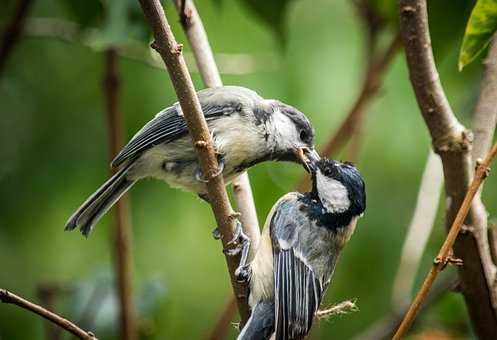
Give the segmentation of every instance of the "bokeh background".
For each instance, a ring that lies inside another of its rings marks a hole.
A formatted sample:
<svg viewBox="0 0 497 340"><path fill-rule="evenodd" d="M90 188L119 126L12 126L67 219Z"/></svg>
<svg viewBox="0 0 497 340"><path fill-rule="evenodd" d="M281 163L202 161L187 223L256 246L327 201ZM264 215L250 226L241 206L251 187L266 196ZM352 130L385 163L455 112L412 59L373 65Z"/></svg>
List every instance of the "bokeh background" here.
<svg viewBox="0 0 497 340"><path fill-rule="evenodd" d="M0 286L39 302L37 291L40 285L57 285L63 288L55 302L57 311L75 321L89 322L101 339L117 339L117 309L113 278L110 218L106 216L87 240L76 232L63 232L64 222L85 198L107 178L109 171L108 138L102 84L104 58L103 49L108 39L127 38L137 33L119 23L109 28L99 18L87 26L105 31L89 47L27 32L16 47L0 79ZM250 87L266 98L277 98L299 108L308 115L316 129L318 145L323 144L336 129L357 96L369 57L364 26L351 0L291 0L282 18L284 29L277 33L243 1L196 1L225 83ZM417 192L430 145L429 136L419 113L409 81L403 53L399 52L387 72L380 91L369 105L356 163L367 183L368 208L351 241L345 249L325 301L329 304L355 298L361 311L318 323L313 333L314 338L350 339L392 310L391 290L405 234L414 209ZM135 297L138 308L140 333L144 339L193 339L205 337L232 295L220 244L210 237L215 223L208 205L191 195L171 188L160 181L141 181L130 193L131 207ZM429 2L434 50L442 81L455 112L464 123L470 122L472 108L477 96L482 73L481 62L474 63L461 72L457 72L457 59L466 20L473 5L472 1L437 0ZM158 111L177 100L166 72L129 58L120 58L122 88L120 103L128 139ZM456 339L472 337L462 296L448 293L420 317L413 333L413 338ZM299 166L281 163L256 165L250 172L260 224L276 200L294 187L304 173ZM0 339L43 339L44 320L11 305L0 305ZM41 19L76 20L62 0L35 1L27 23ZM442 202L418 276L424 275L444 237ZM386 44L396 31L395 1L377 0L377 6L388 21L379 39ZM171 2L165 2L166 11L178 40L190 51ZM484 199L491 214L495 212L497 180L491 176L485 187ZM0 0L0 28L4 25L13 13L15 1ZM192 72L196 88L203 88L199 73ZM335 158L347 159L346 149Z"/></svg>

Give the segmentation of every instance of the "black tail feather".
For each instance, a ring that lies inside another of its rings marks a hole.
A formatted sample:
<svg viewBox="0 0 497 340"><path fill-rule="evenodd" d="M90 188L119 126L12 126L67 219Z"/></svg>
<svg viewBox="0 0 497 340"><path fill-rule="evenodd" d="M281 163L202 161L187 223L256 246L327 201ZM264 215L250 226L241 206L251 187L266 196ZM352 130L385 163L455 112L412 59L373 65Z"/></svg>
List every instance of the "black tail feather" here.
<svg viewBox="0 0 497 340"><path fill-rule="evenodd" d="M269 340L274 332L275 319L274 302L272 301L262 301L257 303L253 309L251 316L247 322L245 326L236 340Z"/></svg>
<svg viewBox="0 0 497 340"><path fill-rule="evenodd" d="M127 179L126 176L131 164L128 164L109 179L93 194L85 201L69 219L66 224L65 230L73 230L78 227L84 236L88 236L97 222L113 205L136 181Z"/></svg>

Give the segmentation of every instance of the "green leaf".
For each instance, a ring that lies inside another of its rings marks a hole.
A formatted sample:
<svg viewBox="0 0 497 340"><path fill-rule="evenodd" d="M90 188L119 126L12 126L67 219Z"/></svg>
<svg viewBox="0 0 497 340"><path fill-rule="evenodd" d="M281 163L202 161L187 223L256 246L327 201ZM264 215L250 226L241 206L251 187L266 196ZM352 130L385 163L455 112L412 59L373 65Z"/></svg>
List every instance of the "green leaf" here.
<svg viewBox="0 0 497 340"><path fill-rule="evenodd" d="M478 0L471 14L467 24L459 57L459 70L470 63L486 48L497 28L497 0Z"/></svg>
<svg viewBox="0 0 497 340"><path fill-rule="evenodd" d="M257 17L271 29L276 35L279 41L284 45L286 36L286 24L285 19L290 3L294 0L241 0L244 5Z"/></svg>

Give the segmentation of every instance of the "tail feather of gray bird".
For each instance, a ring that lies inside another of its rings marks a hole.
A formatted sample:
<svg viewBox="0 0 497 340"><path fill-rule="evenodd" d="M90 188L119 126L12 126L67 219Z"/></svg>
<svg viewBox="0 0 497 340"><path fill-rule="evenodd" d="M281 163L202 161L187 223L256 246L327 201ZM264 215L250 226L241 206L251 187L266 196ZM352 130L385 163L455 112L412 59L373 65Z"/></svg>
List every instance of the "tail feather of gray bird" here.
<svg viewBox="0 0 497 340"><path fill-rule="evenodd" d="M99 220L114 204L136 181L127 179L126 175L128 172L131 164L129 164L121 169L109 179L93 194L87 199L69 219L66 224L65 230L72 230L79 227L81 232L84 236L88 236L94 226Z"/></svg>
<svg viewBox="0 0 497 340"><path fill-rule="evenodd" d="M252 313L243 330L238 337L237 340L247 340L256 339L263 340L270 339L273 333L274 329L275 318L274 309L274 303L270 301L262 301L252 308Z"/></svg>

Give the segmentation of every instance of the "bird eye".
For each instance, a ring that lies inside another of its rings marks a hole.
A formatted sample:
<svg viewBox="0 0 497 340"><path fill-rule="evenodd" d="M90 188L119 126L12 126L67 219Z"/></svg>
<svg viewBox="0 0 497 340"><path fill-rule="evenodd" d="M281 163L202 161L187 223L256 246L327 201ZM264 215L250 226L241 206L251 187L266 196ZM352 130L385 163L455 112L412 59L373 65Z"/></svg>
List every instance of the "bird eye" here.
<svg viewBox="0 0 497 340"><path fill-rule="evenodd" d="M307 141L309 137L308 133L304 130L301 130L300 133L300 139L305 142Z"/></svg>

